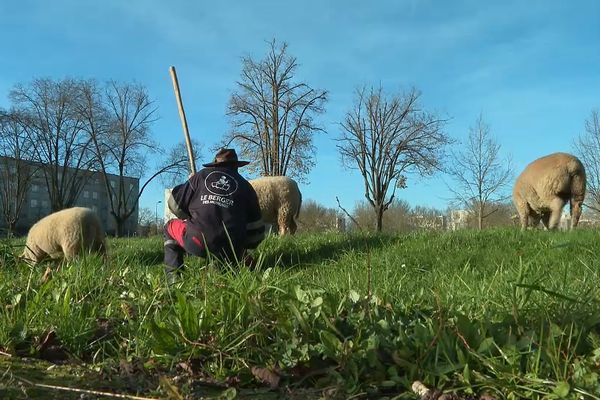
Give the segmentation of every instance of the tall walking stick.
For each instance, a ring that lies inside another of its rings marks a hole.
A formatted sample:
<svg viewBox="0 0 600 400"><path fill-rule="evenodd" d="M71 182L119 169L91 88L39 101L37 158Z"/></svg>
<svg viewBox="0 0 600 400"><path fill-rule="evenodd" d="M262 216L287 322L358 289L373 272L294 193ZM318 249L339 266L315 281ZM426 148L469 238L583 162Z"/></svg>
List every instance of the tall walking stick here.
<svg viewBox="0 0 600 400"><path fill-rule="evenodd" d="M174 66L170 66L170 73L177 102L181 121L184 133L189 160L191 174L196 174L196 169L194 155L188 127L184 109L179 87L176 71Z"/></svg>

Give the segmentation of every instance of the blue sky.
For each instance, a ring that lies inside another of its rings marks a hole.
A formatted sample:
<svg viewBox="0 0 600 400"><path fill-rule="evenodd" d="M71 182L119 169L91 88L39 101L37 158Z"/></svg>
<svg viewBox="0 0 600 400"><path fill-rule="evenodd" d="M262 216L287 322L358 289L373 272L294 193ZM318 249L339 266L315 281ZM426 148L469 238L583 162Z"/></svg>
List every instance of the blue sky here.
<svg viewBox="0 0 600 400"><path fill-rule="evenodd" d="M286 41L300 65L296 77L314 87L329 90L330 99L320 120L327 133L316 137L317 164L301 188L305 199L313 199L327 206L336 207L336 195L348 209L365 197L361 176L341 168L335 142L344 113L352 106L353 90L360 85L382 85L387 92L396 92L413 86L422 91L422 106L450 118L445 130L457 140L464 139L480 113L498 139L505 153L510 153L517 171L539 156L556 151L572 151L572 141L582 130L591 110L600 106L600 1L338 1L306 0L301 2L265 1L100 0L1 0L0 5L0 36L3 50L0 60L0 107L8 106L7 93L14 84L30 82L34 77L115 79L143 83L156 103L160 119L153 125L154 137L168 148L183 138L168 70L173 64L177 69L191 134L208 148L214 145L230 127L224 110L241 72L241 56L264 57L268 40ZM441 176L430 178L409 177L408 188L396 194L412 204L445 208L450 196ZM159 183L151 185L141 198L140 206L152 209L164 197Z"/></svg>

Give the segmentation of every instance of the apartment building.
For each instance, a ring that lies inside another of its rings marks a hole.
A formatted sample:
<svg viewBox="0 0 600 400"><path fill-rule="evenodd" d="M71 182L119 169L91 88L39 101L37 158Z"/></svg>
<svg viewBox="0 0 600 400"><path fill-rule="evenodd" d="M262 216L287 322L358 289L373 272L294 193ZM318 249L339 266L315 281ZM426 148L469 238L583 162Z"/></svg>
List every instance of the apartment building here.
<svg viewBox="0 0 600 400"><path fill-rule="evenodd" d="M15 229L17 233L26 233L33 224L43 217L51 213L50 199L43 173L38 170L33 176L28 185L24 203ZM86 171L89 175L87 182L81 191L74 205L90 208L96 212L108 234L114 234L115 230L114 219L110 213L111 209L108 193L106 189L103 176L101 172ZM122 235L134 235L137 229L138 213L137 195L139 191L139 178L124 177L125 192L131 191L130 201L135 203L135 209L131 216L125 223L123 227ZM10 173L16 173L16 168L7 157L0 157L0 171L8 168ZM109 182L113 187L117 187L119 176L108 174ZM6 222L0 217L0 230L6 229ZM129 210L134 204L130 203L126 206ZM0 173L0 179L7 175ZM2 205L2 196L0 196L0 208ZM32 162L33 167L37 166Z"/></svg>

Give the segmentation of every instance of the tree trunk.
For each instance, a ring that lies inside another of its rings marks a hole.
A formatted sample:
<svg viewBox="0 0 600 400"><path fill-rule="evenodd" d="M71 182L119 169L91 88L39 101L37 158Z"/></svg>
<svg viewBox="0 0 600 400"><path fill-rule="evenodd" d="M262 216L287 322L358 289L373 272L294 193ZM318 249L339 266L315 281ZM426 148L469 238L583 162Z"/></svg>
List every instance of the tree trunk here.
<svg viewBox="0 0 600 400"><path fill-rule="evenodd" d="M481 205L479 205L478 210L478 229L481 230L482 230L483 226L483 206Z"/></svg>
<svg viewBox="0 0 600 400"><path fill-rule="evenodd" d="M381 232L382 230L382 223L384 210L383 206L378 206L376 209L376 219L377 217L376 224L376 230L377 232Z"/></svg>
<svg viewBox="0 0 600 400"><path fill-rule="evenodd" d="M12 221L10 221L7 228L8 228L8 236L12 236L15 231L16 225L16 221L14 220Z"/></svg>
<svg viewBox="0 0 600 400"><path fill-rule="evenodd" d="M123 219L119 217L113 216L115 221L115 237L121 237L123 229L124 221Z"/></svg>

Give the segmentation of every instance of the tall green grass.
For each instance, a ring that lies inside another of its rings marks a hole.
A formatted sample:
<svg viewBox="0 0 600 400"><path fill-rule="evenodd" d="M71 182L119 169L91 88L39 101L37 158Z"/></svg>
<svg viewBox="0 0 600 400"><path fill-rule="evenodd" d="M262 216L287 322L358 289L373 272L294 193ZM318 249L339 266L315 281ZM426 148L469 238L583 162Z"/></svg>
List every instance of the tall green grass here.
<svg viewBox="0 0 600 400"><path fill-rule="evenodd" d="M600 328L600 231L561 232L494 230L481 232L416 233L408 235L328 234L269 237L256 252L260 262L256 271L235 265L208 265L204 259L187 258L187 268L178 282L168 285L162 267L162 243L160 238L111 240L109 263L91 255L61 266L48 280L42 279L44 267L29 267L12 257L16 250L7 241L0 246L2 265L0 272L0 351L14 355L47 358L44 339L51 331L69 363L84 363L109 374L121 363L135 364L149 380L155 375L184 376L212 384L234 385L237 389L258 386L261 377L278 375L278 387L323 389L329 396L343 398L353 395L407 397L412 382L419 379L429 386L467 394L487 392L500 398L599 398ZM195 393L192 379L178 388L184 393ZM140 386L142 392L151 386Z"/></svg>

